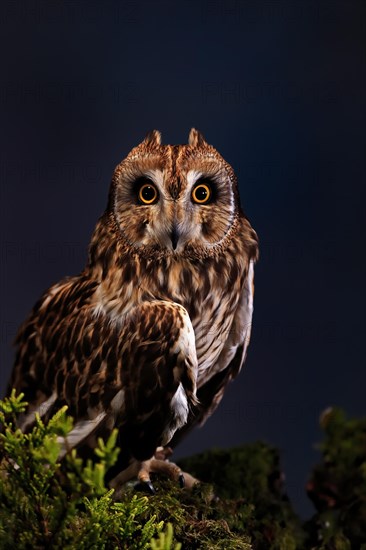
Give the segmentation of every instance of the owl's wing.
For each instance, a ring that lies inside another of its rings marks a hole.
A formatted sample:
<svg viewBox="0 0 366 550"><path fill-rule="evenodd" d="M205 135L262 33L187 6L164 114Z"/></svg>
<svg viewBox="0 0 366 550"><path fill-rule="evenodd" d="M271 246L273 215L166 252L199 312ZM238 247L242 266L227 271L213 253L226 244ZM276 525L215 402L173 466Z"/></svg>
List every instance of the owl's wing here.
<svg viewBox="0 0 366 550"><path fill-rule="evenodd" d="M223 397L227 385L231 381L238 375L245 361L250 340L253 310L254 282L254 262L252 259L249 264L248 273L243 288L240 300L224 347L218 359L216 373L197 390L197 397L199 402L192 414L190 414L188 421L185 426L176 433L170 445L175 447L196 425L202 425L215 410Z"/></svg>
<svg viewBox="0 0 366 550"><path fill-rule="evenodd" d="M62 405L66 404L75 420L74 428L63 443L61 457L70 449L80 445L97 430L107 433L117 426L135 458L144 459L151 457L157 446L168 442L176 430L186 422L189 408L196 404L195 396L197 367L194 333L188 314L182 306L169 302L146 302L134 308L124 319L112 320L100 311L96 314L86 299L80 303L81 290L80 283L71 282L46 297L37 307L29 321L23 328L18 339L19 353L13 384L18 391L25 391L30 407L21 422L21 430L30 429L37 413L46 420Z"/></svg>

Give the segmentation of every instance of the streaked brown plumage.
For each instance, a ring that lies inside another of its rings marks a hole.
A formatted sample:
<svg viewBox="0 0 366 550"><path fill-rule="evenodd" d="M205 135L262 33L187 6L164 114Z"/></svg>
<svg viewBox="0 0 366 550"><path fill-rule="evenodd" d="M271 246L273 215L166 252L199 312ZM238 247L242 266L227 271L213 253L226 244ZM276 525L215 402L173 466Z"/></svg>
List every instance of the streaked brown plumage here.
<svg viewBox="0 0 366 550"><path fill-rule="evenodd" d="M20 422L23 430L31 425L36 411L46 418L65 402L75 419L75 427L68 439L68 447L93 445L95 433L107 435L116 425L120 432L119 442L124 452L119 467L125 467L130 459L146 460L152 457L157 447L169 443L173 445L195 425L202 422L214 411L222 397L227 383L237 375L244 360L250 335L253 289L253 266L258 254L256 234L240 208L236 177L232 169L198 131L191 129L188 145L161 145L159 132L154 131L117 166L113 176L107 208L97 224L91 241L87 266L80 275L63 280L45 292L20 330L17 339L17 356L9 386L24 392L31 406Z"/></svg>

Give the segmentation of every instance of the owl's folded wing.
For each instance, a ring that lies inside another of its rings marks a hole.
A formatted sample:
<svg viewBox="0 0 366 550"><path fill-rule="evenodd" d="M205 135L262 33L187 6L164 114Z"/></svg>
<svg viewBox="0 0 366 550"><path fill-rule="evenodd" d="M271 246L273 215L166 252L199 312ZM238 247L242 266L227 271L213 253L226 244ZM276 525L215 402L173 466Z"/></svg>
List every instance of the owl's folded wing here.
<svg viewBox="0 0 366 550"><path fill-rule="evenodd" d="M107 433L115 427L125 430L124 438L134 455L150 457L157 446L168 442L176 430L186 422L189 408L195 405L197 364L193 326L186 311L181 305L166 301L145 302L133 308L127 316L113 320L102 312L96 311L87 303L71 306L78 292L71 285L67 293L68 308L67 312L57 306L62 297L55 293L49 301L39 305L17 339L22 361L13 379L16 390L25 391L30 407L20 420L20 428L27 431L34 423L37 413L46 421L61 406L66 404L76 422L62 449L62 456L69 449L79 445L96 431L102 429Z"/></svg>

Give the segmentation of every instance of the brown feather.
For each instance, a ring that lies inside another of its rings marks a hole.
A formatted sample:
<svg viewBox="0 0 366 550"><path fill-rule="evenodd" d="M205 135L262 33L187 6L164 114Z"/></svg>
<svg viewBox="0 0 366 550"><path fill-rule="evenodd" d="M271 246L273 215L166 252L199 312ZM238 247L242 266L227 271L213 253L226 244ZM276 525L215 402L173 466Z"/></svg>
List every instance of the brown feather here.
<svg viewBox="0 0 366 550"><path fill-rule="evenodd" d="M202 423L215 409L222 397L226 386L240 371L249 341L252 304L252 265L258 257L258 237L240 208L237 181L232 168L196 129L191 129L188 145L161 145L161 134L154 130L117 166L112 179L107 209L98 222L91 240L87 265L80 275L65 279L45 292L18 333L16 360L9 386L24 392L30 406L20 423L29 430L37 410L47 418L61 405L66 403L76 420L76 428L70 439L75 446L90 438L93 420L98 433L105 435L116 425L120 431L121 443L135 458L148 458L159 444L176 441L198 423ZM202 182L210 186L213 200L200 206L192 200L192 188ZM156 188L158 200L149 205L140 202L137 193L141 182ZM171 243L173 228L178 239L176 249Z"/></svg>

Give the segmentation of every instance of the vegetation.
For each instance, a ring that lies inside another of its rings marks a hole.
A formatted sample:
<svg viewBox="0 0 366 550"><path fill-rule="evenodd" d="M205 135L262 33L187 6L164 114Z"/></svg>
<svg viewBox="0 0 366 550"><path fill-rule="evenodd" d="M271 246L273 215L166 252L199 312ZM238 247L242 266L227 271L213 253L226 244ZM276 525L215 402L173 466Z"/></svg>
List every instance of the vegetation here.
<svg viewBox="0 0 366 550"><path fill-rule="evenodd" d="M66 415L66 408L61 409L46 425L37 416L34 429L24 435L16 426L16 418L26 407L21 395L13 395L0 402L0 421L2 428L0 439L0 550L15 547L20 550L30 548L166 550L206 549L281 550L313 549L326 550L366 550L366 419L348 420L341 411L334 409L322 414L321 425L325 432L325 439L321 446L322 462L314 468L308 484L308 492L318 512L304 525L294 512L285 491L278 452L274 448L259 442L228 450L213 450L182 461L182 467L203 481L191 491L180 489L178 485L165 479L155 479L156 495L147 497L129 487L116 502L113 492L105 487L104 476L109 467L115 463L119 451L116 447L116 431L106 443L99 439L94 460L83 461L74 450L61 462L57 461L60 446L57 439L66 435L72 429L72 419Z"/></svg>

